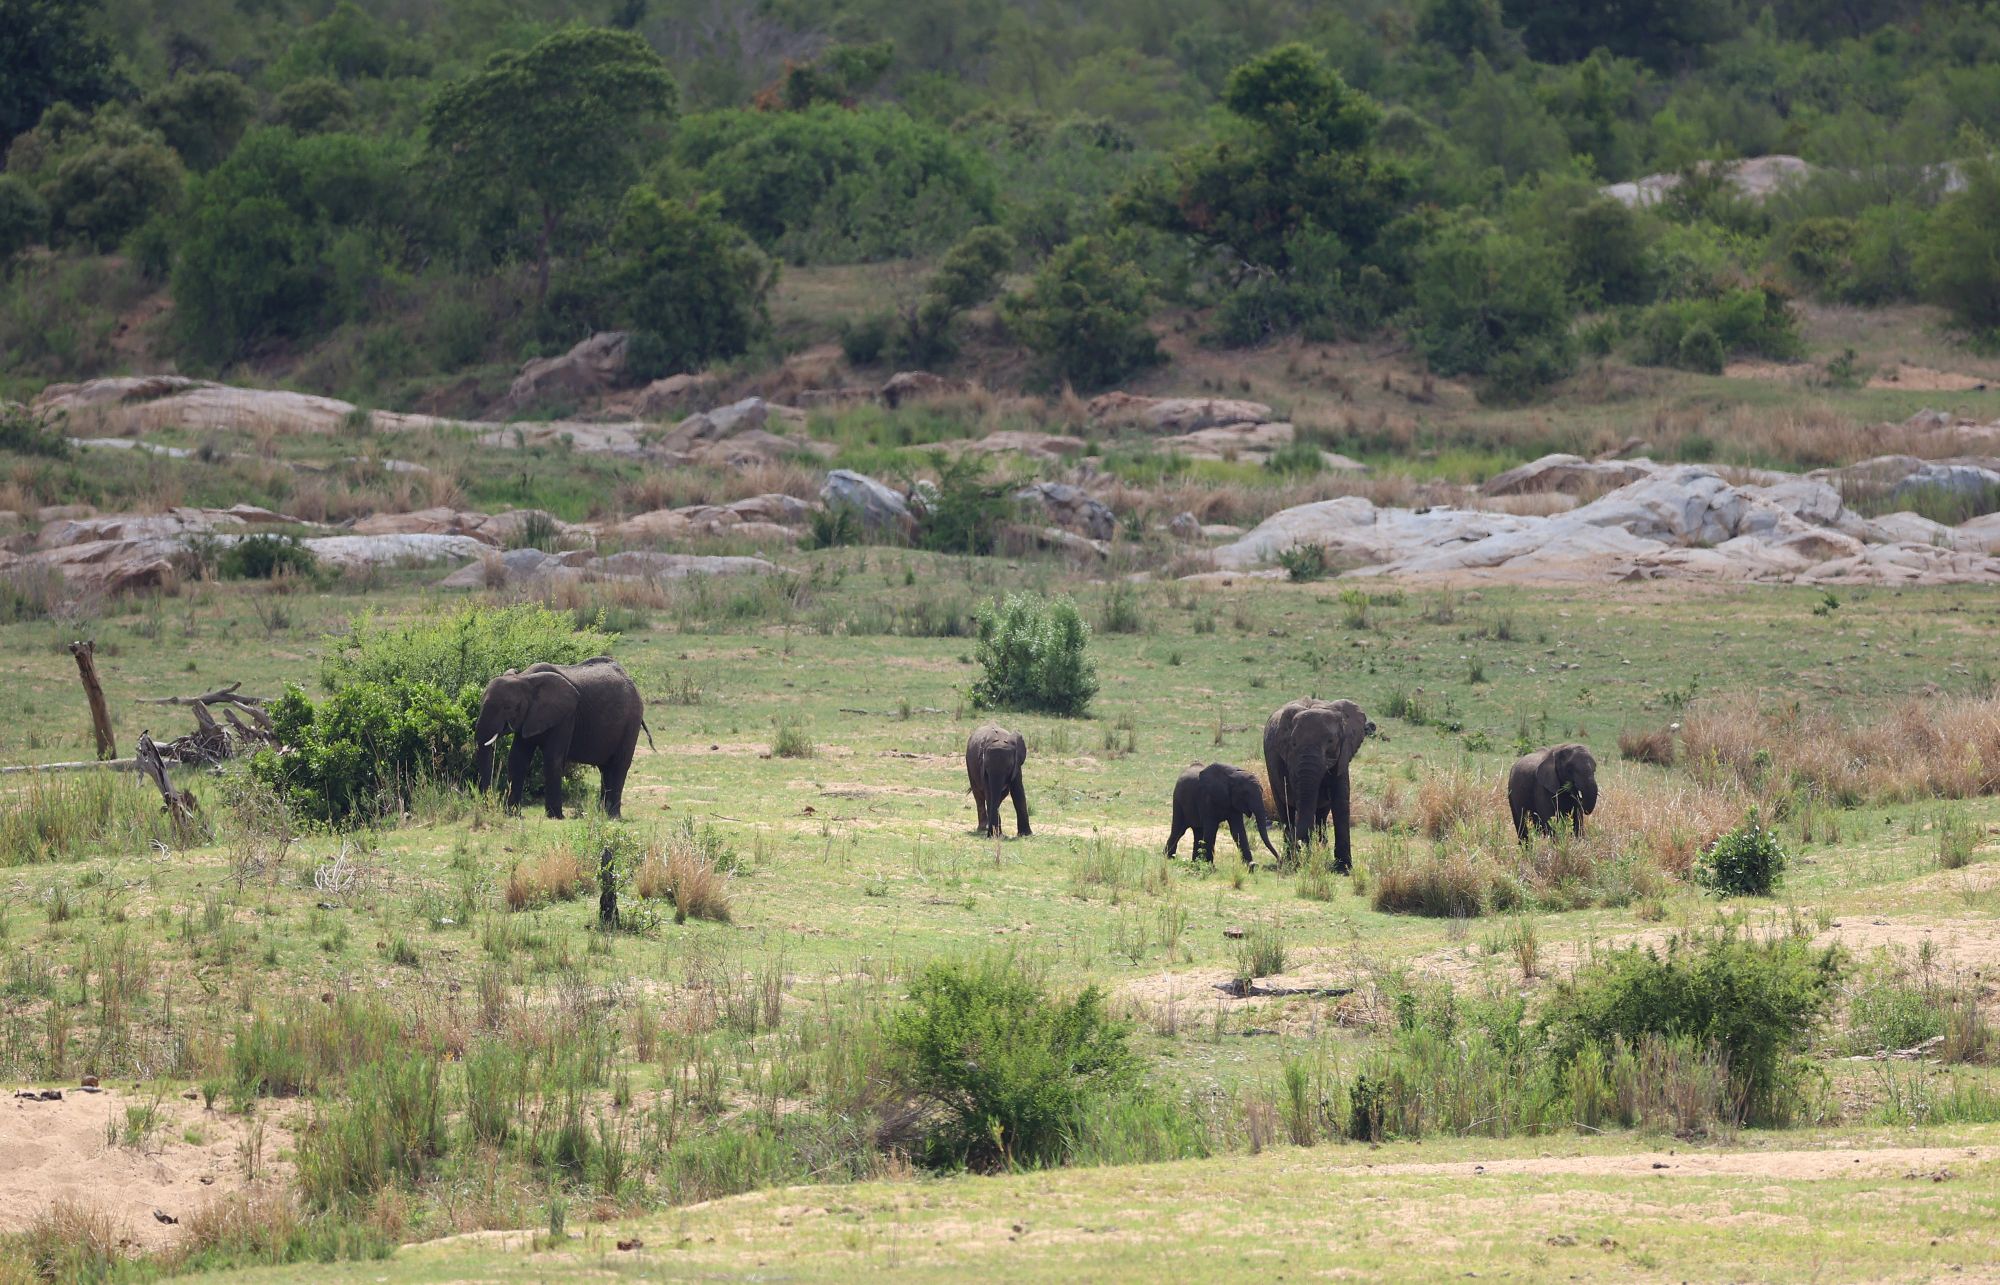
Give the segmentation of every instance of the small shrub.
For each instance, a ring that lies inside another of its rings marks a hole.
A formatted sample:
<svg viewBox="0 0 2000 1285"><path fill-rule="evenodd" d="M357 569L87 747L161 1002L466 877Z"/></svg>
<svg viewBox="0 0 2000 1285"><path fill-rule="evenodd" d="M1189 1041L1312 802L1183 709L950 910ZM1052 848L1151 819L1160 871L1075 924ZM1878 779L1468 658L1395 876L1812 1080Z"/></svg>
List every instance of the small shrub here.
<svg viewBox="0 0 2000 1285"><path fill-rule="evenodd" d="M1937 841L1937 862L1940 869L1950 870L1962 868L1970 863L1983 835L1983 828L1962 810L1951 808L1940 811L1934 819L1933 826Z"/></svg>
<svg viewBox="0 0 2000 1285"><path fill-rule="evenodd" d="M57 459L69 459L74 452L69 440L57 423L18 404L0 402L0 452Z"/></svg>
<svg viewBox="0 0 2000 1285"><path fill-rule="evenodd" d="M534 909L558 901L573 900L595 881L595 873L583 854L563 846L518 863L511 869L504 890L504 898L510 910L519 911Z"/></svg>
<svg viewBox="0 0 2000 1285"><path fill-rule="evenodd" d="M974 654L983 671L970 692L973 705L982 709L1006 709L1074 716L1082 715L1099 688L1096 673L1088 655L1090 629L1069 597L1047 598L1039 594L1012 593L996 607L990 602L977 613L979 635Z"/></svg>
<svg viewBox="0 0 2000 1285"><path fill-rule="evenodd" d="M1236 981L1243 986L1260 978L1284 973L1287 961L1287 947L1281 927L1275 919L1268 922L1253 924L1245 933L1236 950Z"/></svg>
<svg viewBox="0 0 2000 1285"><path fill-rule="evenodd" d="M1278 560L1292 582L1310 582L1325 578L1330 569L1330 561L1326 547L1316 543L1294 545L1278 554Z"/></svg>
<svg viewBox="0 0 2000 1285"><path fill-rule="evenodd" d="M697 832L692 821L683 821L679 829L663 843L650 846L641 860L632 886L642 900L668 900L674 905L676 923L692 918L727 923L731 917L727 878L736 860L723 846L719 835L710 828Z"/></svg>
<svg viewBox="0 0 2000 1285"><path fill-rule="evenodd" d="M1697 859L1692 873L1697 884L1725 896L1769 896L1782 876L1787 860L1777 831L1762 825L1758 812L1754 807L1741 825L1722 836Z"/></svg>
<svg viewBox="0 0 2000 1285"><path fill-rule="evenodd" d="M1049 995L1010 958L966 963L934 961L914 980L908 1002L890 1016L888 1030L903 1085L937 1112L939 1119L926 1140L926 1159L934 1165L970 1164L981 1168L1051 1165L1066 1160L1086 1109L1134 1083L1137 1064L1126 1043L1129 1027L1108 1017L1102 993L1092 986L1069 1000Z"/></svg>
<svg viewBox="0 0 2000 1285"><path fill-rule="evenodd" d="M1325 459L1317 444L1303 437L1297 437L1268 456L1264 464L1265 470L1285 476L1312 475L1324 471Z"/></svg>
<svg viewBox="0 0 2000 1285"><path fill-rule="evenodd" d="M860 543L863 529L859 513L853 505L837 504L818 509L812 512L809 519L809 535L811 548L833 548Z"/></svg>
<svg viewBox="0 0 2000 1285"><path fill-rule="evenodd" d="M968 452L954 458L940 453L932 455L937 475L936 489L925 502L920 535L921 547L939 552L981 556L993 553L1012 507L1005 486L986 480L986 456Z"/></svg>
<svg viewBox="0 0 2000 1285"><path fill-rule="evenodd" d="M1742 1121L1781 1120L1790 1115L1803 1072L1798 1058L1828 1016L1845 963L1837 947L1817 951L1803 938L1786 936L1762 942L1731 926L1700 935L1676 935L1664 954L1650 947L1615 950L1559 985L1544 1014L1540 1027L1559 1061L1568 1061L1587 1045L1608 1046L1615 1037L1631 1042L1647 1035L1686 1037L1715 1047L1726 1057Z"/></svg>
<svg viewBox="0 0 2000 1285"><path fill-rule="evenodd" d="M223 551L217 565L219 575L225 579L270 579L283 574L310 577L317 569L317 557L295 537L287 535L252 535L234 542Z"/></svg>
<svg viewBox="0 0 2000 1285"><path fill-rule="evenodd" d="M816 754L816 748L809 729L800 721L788 718L780 718L777 723L771 749L773 756L781 758L811 758Z"/></svg>
<svg viewBox="0 0 2000 1285"><path fill-rule="evenodd" d="M1127 583L1120 581L1114 583L1106 593L1100 619L1100 627L1103 632L1113 634L1137 634L1144 631L1145 621L1138 593Z"/></svg>

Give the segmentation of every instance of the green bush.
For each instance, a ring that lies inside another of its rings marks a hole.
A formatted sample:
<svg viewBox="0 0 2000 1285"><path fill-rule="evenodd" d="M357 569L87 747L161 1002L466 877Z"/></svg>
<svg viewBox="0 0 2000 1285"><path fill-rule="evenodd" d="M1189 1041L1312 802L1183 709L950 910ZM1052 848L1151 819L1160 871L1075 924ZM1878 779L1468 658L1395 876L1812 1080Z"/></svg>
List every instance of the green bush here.
<svg viewBox="0 0 2000 1285"><path fill-rule="evenodd" d="M941 552L980 556L994 552L1002 526L1013 510L1005 487L986 480L986 456L966 451L955 457L938 454L933 457L938 479L935 492L925 500L919 539L923 548Z"/></svg>
<svg viewBox="0 0 2000 1285"><path fill-rule="evenodd" d="M1325 469L1325 459L1317 443L1302 436L1288 443L1267 457L1264 467L1271 472L1289 476L1317 474Z"/></svg>
<svg viewBox="0 0 2000 1285"><path fill-rule="evenodd" d="M1103 994L1093 987L1068 1000L1049 995L1011 960L987 960L973 963L933 962L914 980L909 1001L889 1018L889 1033L904 1086L936 1108L941 1117L927 1140L927 1161L937 1165L969 1164L980 1168L1053 1165L1067 1159L1088 1110L1136 1082L1136 1061L1126 1044L1128 1028L1107 1016Z"/></svg>
<svg viewBox="0 0 2000 1285"><path fill-rule="evenodd" d="M1682 369L1713 375L1722 375L1725 365L1725 353L1721 340L1710 326L1704 322L1697 322L1683 333L1677 346L1675 359L1672 364Z"/></svg>
<svg viewBox="0 0 2000 1285"><path fill-rule="evenodd" d="M984 672L972 687L971 698L976 708L1018 710L1076 716L1083 713L1098 690L1098 680L1088 654L1089 628L1072 600L1015 592L996 608L990 601L976 613L979 633L974 655Z"/></svg>
<svg viewBox="0 0 2000 1285"><path fill-rule="evenodd" d="M1575 347L1569 330L1576 311L1565 286L1563 264L1552 249L1496 229L1482 220L1449 226L1420 255L1414 286L1415 341L1431 369L1442 375L1500 376L1500 381L1481 393L1501 400L1517 400L1573 370Z"/></svg>
<svg viewBox="0 0 2000 1285"><path fill-rule="evenodd" d="M283 573L310 578L318 569L317 557L293 535L258 534L239 539L225 549L218 562L218 572L222 579L271 579Z"/></svg>
<svg viewBox="0 0 2000 1285"><path fill-rule="evenodd" d="M17 176L0 173L0 271L18 255L30 247L43 242L48 235L49 213L47 206L31 185Z"/></svg>
<svg viewBox="0 0 2000 1285"><path fill-rule="evenodd" d="M237 144L256 112L256 99L240 78L224 70L182 74L147 96L138 105L137 116L145 125L159 132L192 172L205 172L215 167Z"/></svg>
<svg viewBox="0 0 2000 1285"><path fill-rule="evenodd" d="M769 329L767 297L776 280L776 270L739 230L722 221L719 203L712 198L693 203L664 199L648 187L635 187L625 194L613 240L622 258L620 287L631 337L627 373L638 380L697 370L713 361L739 356Z"/></svg>
<svg viewBox="0 0 2000 1285"><path fill-rule="evenodd" d="M71 140L56 159L41 189L49 208L54 239L102 251L112 250L156 213L178 207L185 175L179 160L154 132L142 128L121 113L106 109L87 131Z"/></svg>
<svg viewBox="0 0 2000 1285"><path fill-rule="evenodd" d="M1541 1020L1541 1031L1559 1062L1567 1062L1589 1044L1604 1048L1617 1038L1631 1043L1647 1035L1690 1038L1716 1047L1726 1056L1741 1119L1779 1121L1790 1115L1803 1072L1797 1058L1826 1020L1845 964L1836 946L1816 951L1806 939L1786 935L1762 942L1731 926L1697 936L1675 936L1663 954L1650 947L1617 949L1559 985Z"/></svg>
<svg viewBox="0 0 2000 1285"><path fill-rule="evenodd" d="M953 323L962 313L992 298L1015 249L1011 238L997 226L983 226L972 229L947 252L916 303L902 312L892 339L891 353L899 364L926 368L944 363L956 355L957 345L951 332Z"/></svg>
<svg viewBox="0 0 2000 1285"><path fill-rule="evenodd" d="M1927 298L1948 310L1957 322L1984 336L2000 336L2000 167L1984 156L1959 162L1966 186L1939 204L1916 248L1916 272Z"/></svg>
<svg viewBox="0 0 2000 1285"><path fill-rule="evenodd" d="M1609 305L1638 304L1652 299L1659 280L1652 252L1652 233L1646 215L1610 198L1597 198L1568 212L1566 245L1571 285L1581 293Z"/></svg>
<svg viewBox="0 0 2000 1285"><path fill-rule="evenodd" d="M413 787L423 782L458 783L470 776L473 758L472 732L485 683L502 672L540 662L573 663L603 653L613 639L595 631L573 629L571 618L535 604L498 608L470 607L454 615L385 632L366 617L357 620L347 640L322 663L322 683L330 694L317 704L294 685L272 706L271 715L283 753L261 752L251 762L252 774L278 791L299 815L334 824L368 819L407 800Z"/></svg>
<svg viewBox="0 0 2000 1285"><path fill-rule="evenodd" d="M278 93L271 109L271 121L300 135L349 131L354 123L357 107L354 95L336 80L322 76L312 76L290 84Z"/></svg>
<svg viewBox="0 0 2000 1285"><path fill-rule="evenodd" d="M1757 810L1753 808L1741 825L1717 839L1713 845L1698 857L1692 872L1697 884L1726 896L1769 896L1781 878L1787 862L1777 830L1762 826Z"/></svg>
<svg viewBox="0 0 2000 1285"><path fill-rule="evenodd" d="M1705 366L1683 366L1690 361L1710 363L1719 349L1722 359L1748 354L1786 361L1802 352L1795 312L1779 289L1768 284L1759 287L1731 289L1710 297L1667 300L1649 307L1638 317L1634 330L1638 338L1635 358L1640 364L1720 371L1721 361ZM1715 341L1700 337L1689 343L1689 334L1705 328Z"/></svg>
<svg viewBox="0 0 2000 1285"><path fill-rule="evenodd" d="M67 460L75 452L67 436L45 418L18 404L0 404L0 452Z"/></svg>
<svg viewBox="0 0 2000 1285"><path fill-rule="evenodd" d="M1002 305L1002 316L1016 337L1038 357L1049 377L1087 390L1115 383L1130 373L1165 360L1147 323L1148 282L1138 266L1118 258L1097 238L1081 238L1060 248L1042 265L1024 292L1009 297Z"/></svg>

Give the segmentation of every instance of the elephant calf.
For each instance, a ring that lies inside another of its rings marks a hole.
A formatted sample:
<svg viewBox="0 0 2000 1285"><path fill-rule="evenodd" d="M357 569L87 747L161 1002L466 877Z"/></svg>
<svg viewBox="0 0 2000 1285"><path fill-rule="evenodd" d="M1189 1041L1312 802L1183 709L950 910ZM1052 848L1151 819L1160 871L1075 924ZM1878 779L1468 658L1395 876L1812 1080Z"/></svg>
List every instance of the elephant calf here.
<svg viewBox="0 0 2000 1285"><path fill-rule="evenodd" d="M966 752L966 768L978 815L978 832L983 836L999 839L1002 835L999 807L1001 798L1011 797L1017 822L1017 836L1032 835L1022 776L1022 767L1027 756L1025 741L1020 734L988 723L976 729L970 736Z"/></svg>
<svg viewBox="0 0 2000 1285"><path fill-rule="evenodd" d="M610 657L599 657L574 665L538 664L494 678L485 689L475 730L477 784L482 793L492 784L494 747L502 735L513 733L507 759L508 807L520 807L530 764L538 750L542 756L546 813L557 820L563 816L563 774L571 762L595 766L601 770L601 799L607 816L620 817L623 787L643 724L643 701L628 673Z"/></svg>
<svg viewBox="0 0 2000 1285"><path fill-rule="evenodd" d="M1227 824L1247 866L1254 865L1243 820L1246 815L1254 817L1264 847L1275 858L1279 857L1268 836L1268 815L1262 782L1251 773L1232 765L1213 763L1201 768L1190 767L1179 776L1173 792L1172 826L1165 853L1172 858L1183 833L1194 831L1193 860L1207 859L1213 865L1216 836L1221 825Z"/></svg>
<svg viewBox="0 0 2000 1285"><path fill-rule="evenodd" d="M1523 843L1529 839L1528 821L1544 834L1554 836L1553 823L1558 815L1568 821L1577 835L1583 832L1583 816L1594 811L1598 797L1594 757L1585 745L1571 743L1541 749L1520 758L1512 765L1508 785L1509 806L1517 836Z"/></svg>

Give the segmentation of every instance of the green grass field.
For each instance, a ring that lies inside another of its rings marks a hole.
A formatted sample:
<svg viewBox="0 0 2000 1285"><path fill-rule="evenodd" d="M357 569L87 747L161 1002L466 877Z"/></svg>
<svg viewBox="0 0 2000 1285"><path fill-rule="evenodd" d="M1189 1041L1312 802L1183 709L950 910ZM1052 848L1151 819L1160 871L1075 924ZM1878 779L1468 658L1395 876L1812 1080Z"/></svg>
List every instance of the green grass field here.
<svg viewBox="0 0 2000 1285"><path fill-rule="evenodd" d="M1329 901L1302 895L1303 875L1239 865L1226 839L1215 869L1161 859L1172 779L1185 764L1218 760L1260 768L1264 716L1297 694L1355 698L1381 726L1356 759L1357 893L1432 842L1420 832L1427 794L1455 781L1486 829L1506 822L1494 789L1517 745L1584 739L1600 756L1606 852L1624 852L1686 808L1707 815L1749 798L1687 769L1620 761L1616 741L1735 695L1851 719L1881 718L1909 699L1986 696L2000 602L1980 590L1689 590L1454 590L1245 581L1109 587L1073 581L1055 563L952 559L889 548L788 555L783 579L683 585L645 605L584 603L623 631L615 650L646 693L657 751L640 749L619 826L645 844L698 835L730 865L727 923L643 912L637 931L597 933L594 896L509 909L509 879L551 853L588 853L603 821L514 817L450 791L422 791L405 817L349 834L303 832L278 858L255 844L225 782L186 772L215 826L213 840L181 847L140 785L122 779L57 861L0 866L6 1014L0 1061L20 1082L62 1085L89 1071L147 1094L215 1084L218 1109L266 1120L265 1181L287 1182L322 1101L232 1088L228 1047L252 1020L354 995L409 1014L455 1087L458 1062L491 1031L546 1026L606 1051L581 1113L631 1137L636 1174L550 1183L511 1151L453 1145L426 1174L347 1212L393 1241L546 1225L559 1189L573 1240L467 1236L340 1268L298 1266L285 1279L940 1275L983 1267L1023 1278L1232 1277L1246 1272L1667 1279L1914 1279L1991 1271L1995 1207L2000 1085L1990 1068L1849 1060L1873 1047L1845 1008L1815 1045L1805 1119L1696 1141L1646 1131L1293 1146L1267 1123L1291 1072L1334 1095L1382 1044L1396 993L1526 1002L1606 946L1708 925L1721 911L1844 945L1865 978L1950 977L1988 1008L2000 927L1993 799L1819 801L1778 821L1794 863L1776 898L1719 904L1669 871L1621 857L1576 880L1551 876L1510 912L1467 918L1382 913L1338 880ZM841 1040L879 1017L929 959L1011 951L1059 991L1097 984L1134 1027L1147 1080L1206 1123L1212 1158L935 1180L860 1145L826 1161L676 1161L677 1148L777 1128L837 1077ZM0 626L16 716L0 724L0 764L88 759L91 740L67 640L92 635L123 752L143 727L164 740L190 724L184 709L136 703L237 681L259 696L317 683L321 660L358 610L393 621L437 612L440 600L394 577L367 594L202 585L95 618ZM1032 838L976 838L963 770L975 605L1021 586L1071 590L1092 622L1101 693L1085 720L999 715L1028 737ZM1237 998L1246 927L1283 944L1267 984L1304 993ZM83 793L94 772L0 779L24 817L34 790ZM341 853L362 877L335 896L314 880ZM1944 830L1971 836L1965 862L1940 862ZM1825 1167L1834 1146L1856 1149L1856 1173ZM811 753L771 755L781 725Z"/></svg>

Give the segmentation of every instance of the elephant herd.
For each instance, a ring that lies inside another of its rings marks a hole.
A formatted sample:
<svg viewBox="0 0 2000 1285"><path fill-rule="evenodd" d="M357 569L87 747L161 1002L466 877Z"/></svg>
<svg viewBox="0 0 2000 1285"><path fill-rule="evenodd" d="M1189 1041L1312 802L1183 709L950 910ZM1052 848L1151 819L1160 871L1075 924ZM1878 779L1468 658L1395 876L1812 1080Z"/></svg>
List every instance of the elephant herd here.
<svg viewBox="0 0 2000 1285"><path fill-rule="evenodd" d="M1273 809L1289 844L1322 839L1331 824L1335 872L1352 870L1350 762L1377 727L1354 701L1300 698L1272 712L1264 727L1263 748L1271 807L1267 808L1264 784L1252 772L1221 762L1186 769L1174 783L1168 856L1173 856L1183 835L1193 832L1193 858L1214 861L1216 836L1226 825L1246 863L1254 864L1244 822L1254 818L1262 845L1276 858L1268 828ZM620 816L623 786L642 730L652 740L643 718L644 702L628 672L608 656L570 665L538 664L494 678L485 689L476 726L475 774L482 793L492 785L495 743L504 735L513 735L507 758L507 805L520 807L534 756L542 755L545 809L552 819L563 816L562 775L571 763L600 768L602 802L608 817ZM1508 774L1508 802L1516 834L1525 843L1531 825L1547 835L1559 820L1581 834L1584 816L1596 807L1595 761L1585 745L1565 743L1521 756ZM970 734L964 762L982 837L1002 836L1001 801L1011 800L1018 836L1032 834L1023 778L1028 746L1020 733L987 723Z"/></svg>

